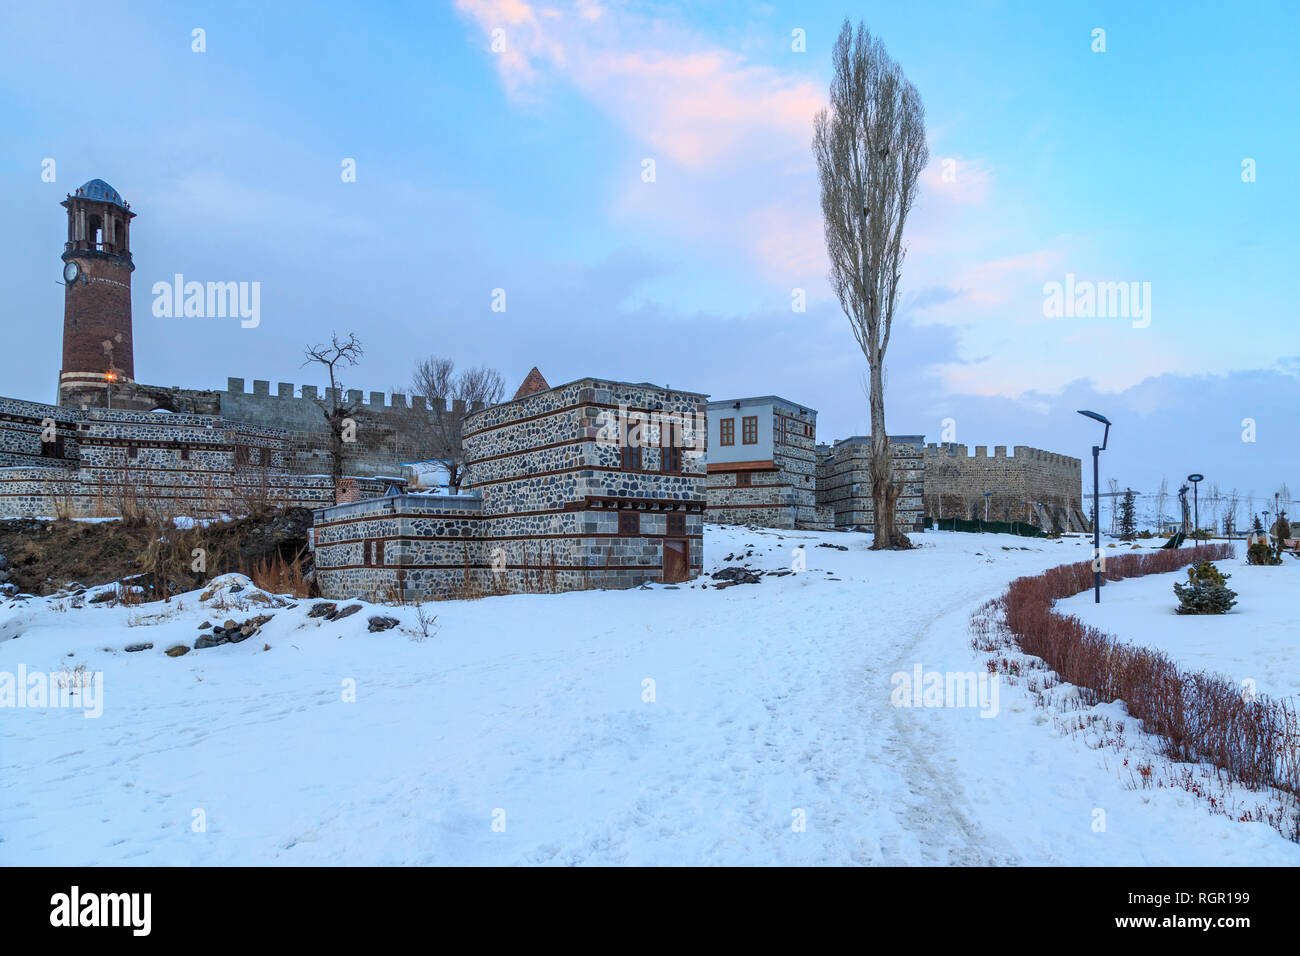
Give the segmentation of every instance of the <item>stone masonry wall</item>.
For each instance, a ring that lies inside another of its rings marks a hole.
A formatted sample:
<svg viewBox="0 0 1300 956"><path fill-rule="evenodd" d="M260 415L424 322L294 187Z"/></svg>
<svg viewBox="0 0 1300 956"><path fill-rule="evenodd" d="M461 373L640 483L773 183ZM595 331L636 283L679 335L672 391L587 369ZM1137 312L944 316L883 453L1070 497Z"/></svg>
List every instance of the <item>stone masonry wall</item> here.
<svg viewBox="0 0 1300 956"><path fill-rule="evenodd" d="M704 460L698 451L703 439L703 396L695 393L592 379L586 379L467 415L464 427L465 452L473 487L483 495L485 557L506 591L546 588L626 587L661 578L665 537L683 540L689 549L689 573L693 576L702 567ZM682 453L680 472L662 472L663 442L677 442ZM620 450L624 441L640 449L640 470L624 470ZM619 534L619 512L635 512L638 534ZM668 535L670 517L681 520L681 534Z"/></svg>
<svg viewBox="0 0 1300 956"><path fill-rule="evenodd" d="M795 529L799 513L792 487L784 474L776 470L749 470L744 472L730 471L715 471L708 474L707 494L709 506L708 520L716 523L746 525L786 529ZM750 486L738 485L738 476L743 473L749 476Z"/></svg>
<svg viewBox="0 0 1300 956"><path fill-rule="evenodd" d="M860 527L874 531L874 511L869 470L870 438L861 436L839 441L832 447L820 446L824 450L818 462L817 502L819 506L831 508L835 527ZM924 512L922 501L926 463L921 436L890 436L891 456L896 480L901 479L903 487L895 511L896 528L905 533L922 532Z"/></svg>
<svg viewBox="0 0 1300 956"><path fill-rule="evenodd" d="M142 511L164 515L206 516L246 510L262 504L311 507L332 503L335 491L329 474L292 474L285 470L287 444L284 431L205 415L173 414L98 408L81 409L0 398L0 516L65 515L76 517L108 517ZM382 495L392 481L361 476L357 483L362 496ZM53 421L55 441L42 441Z"/></svg>
<svg viewBox="0 0 1300 956"><path fill-rule="evenodd" d="M398 495L328 508L315 513L314 530L316 568L323 596L333 599L408 600L470 596L487 592L490 585L481 536L481 499L468 495Z"/></svg>
<svg viewBox="0 0 1300 956"><path fill-rule="evenodd" d="M279 429L285 438L283 469L297 474L331 473L331 435L321 406L333 407L332 389L278 382L273 393L270 380L253 380L251 391L246 391L243 378L228 378L226 390L199 390L124 382L92 389L81 389L64 397L67 404L88 408L103 408L111 400L112 408L139 411L167 410L175 413L212 415L254 426ZM382 392L346 389L339 399L355 406L356 440L345 449L344 470L349 474L375 477L400 476L403 464L431 459L436 451L431 424L450 418L454 424L479 405L467 409L464 403Z"/></svg>
<svg viewBox="0 0 1300 956"><path fill-rule="evenodd" d="M1031 522L1047 530L1087 530L1082 508L1082 486L1081 463L1079 459L1025 446L1015 446L1010 457L1005 446L995 446L993 457L987 454L987 446L976 446L972 456L964 445L946 443L926 445L925 504L930 517L984 517L985 511L984 492L992 492L987 513L990 520Z"/></svg>

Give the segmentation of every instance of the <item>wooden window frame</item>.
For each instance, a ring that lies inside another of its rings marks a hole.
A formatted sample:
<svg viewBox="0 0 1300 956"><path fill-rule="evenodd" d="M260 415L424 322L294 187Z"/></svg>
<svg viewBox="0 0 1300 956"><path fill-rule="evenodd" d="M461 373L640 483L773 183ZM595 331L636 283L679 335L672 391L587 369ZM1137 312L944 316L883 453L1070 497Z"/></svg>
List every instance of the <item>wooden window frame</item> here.
<svg viewBox="0 0 1300 956"><path fill-rule="evenodd" d="M736 473L736 487L752 487L752 474L747 471L740 471Z"/></svg>
<svg viewBox="0 0 1300 956"><path fill-rule="evenodd" d="M638 445L625 445L620 448L620 470L628 472L638 472L642 471L642 448Z"/></svg>
<svg viewBox="0 0 1300 956"><path fill-rule="evenodd" d="M682 474L682 449L675 445L666 445L661 450L661 472L668 474Z"/></svg>
<svg viewBox="0 0 1300 956"><path fill-rule="evenodd" d="M640 513L633 510L625 510L618 513L618 534L622 537L640 536Z"/></svg>
<svg viewBox="0 0 1300 956"><path fill-rule="evenodd" d="M758 443L758 416L746 416L742 418L742 445L753 445Z"/></svg>
<svg viewBox="0 0 1300 956"><path fill-rule="evenodd" d="M719 419L719 446L734 446L735 442L735 417Z"/></svg>
<svg viewBox="0 0 1300 956"><path fill-rule="evenodd" d="M667 514L666 535L674 537L684 537L686 533L685 526L685 514Z"/></svg>

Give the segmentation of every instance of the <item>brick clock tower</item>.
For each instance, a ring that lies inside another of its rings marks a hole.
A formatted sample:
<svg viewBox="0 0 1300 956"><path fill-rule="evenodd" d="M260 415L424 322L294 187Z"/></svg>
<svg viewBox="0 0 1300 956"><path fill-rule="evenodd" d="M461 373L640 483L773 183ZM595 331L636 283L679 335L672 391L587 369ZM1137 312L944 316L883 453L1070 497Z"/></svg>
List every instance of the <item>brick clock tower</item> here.
<svg viewBox="0 0 1300 956"><path fill-rule="evenodd" d="M134 382L131 299L131 275L134 270L130 249L130 221L135 215L116 190L101 179L91 179L60 204L68 210L68 233L62 258L65 301L62 365L59 378L58 405L101 406L111 403L110 392L114 385Z"/></svg>

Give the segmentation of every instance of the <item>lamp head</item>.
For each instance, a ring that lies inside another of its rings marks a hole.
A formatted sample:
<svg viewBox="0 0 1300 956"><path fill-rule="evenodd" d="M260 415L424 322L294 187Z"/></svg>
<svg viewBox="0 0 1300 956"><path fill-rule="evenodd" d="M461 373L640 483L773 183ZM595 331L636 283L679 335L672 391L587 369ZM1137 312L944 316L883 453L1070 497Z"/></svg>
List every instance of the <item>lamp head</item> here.
<svg viewBox="0 0 1300 956"><path fill-rule="evenodd" d="M1108 442L1108 433L1112 423L1104 416L1098 413L1087 410L1077 410L1079 414L1104 424L1105 428L1102 445L1099 446L1100 450L1105 450Z"/></svg>

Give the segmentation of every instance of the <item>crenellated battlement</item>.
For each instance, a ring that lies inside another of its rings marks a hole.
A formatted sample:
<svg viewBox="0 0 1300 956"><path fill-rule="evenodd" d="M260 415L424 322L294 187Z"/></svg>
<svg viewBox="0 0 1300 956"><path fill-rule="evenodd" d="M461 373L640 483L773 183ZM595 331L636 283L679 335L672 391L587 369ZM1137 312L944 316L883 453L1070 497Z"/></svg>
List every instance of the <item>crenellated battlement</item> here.
<svg viewBox="0 0 1300 956"><path fill-rule="evenodd" d="M449 409L447 399L434 398L376 391L365 392L359 389L345 389L343 393L343 400L373 413L386 412L394 413L429 412L435 415L452 414L458 416L485 408L483 402L474 402L467 406L461 399L452 401ZM273 395L270 380L252 380L252 392L246 390L244 378L228 377L226 390L220 395L241 396L245 399L294 402L334 402L336 390L312 385L279 382Z"/></svg>
<svg viewBox="0 0 1300 956"><path fill-rule="evenodd" d="M1060 465L1069 468L1078 467L1081 463L1080 459L1028 446L1013 446L1011 455L1007 455L1007 446L994 446L994 455L988 456L988 446L975 446L973 452L965 444L947 443L926 443L925 448L926 456L932 458L944 457L970 459L987 459L985 458L1024 460Z"/></svg>

